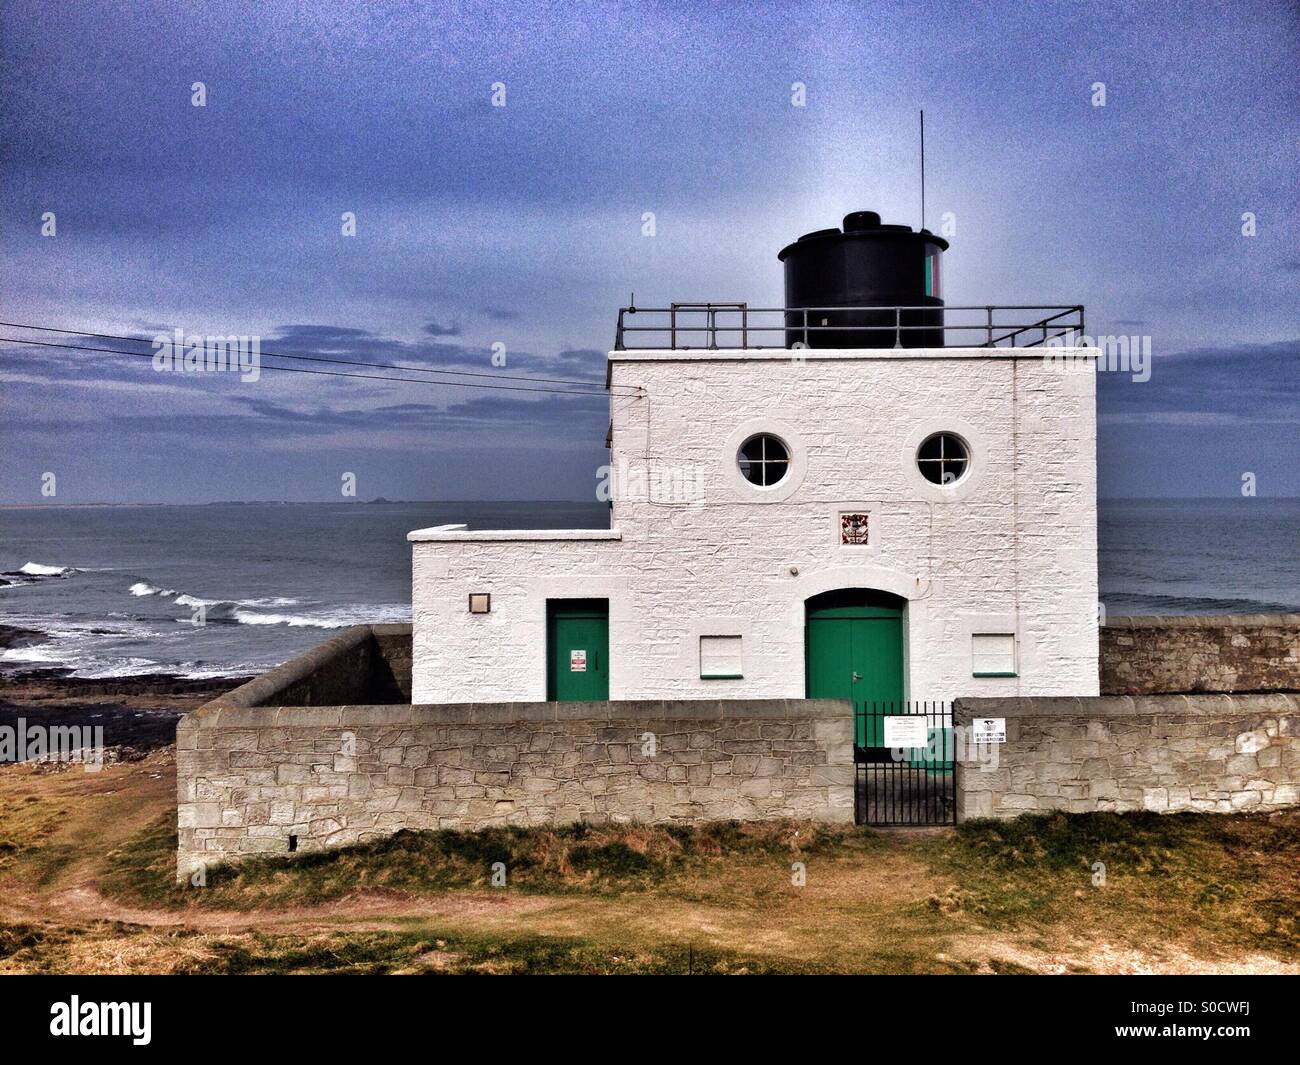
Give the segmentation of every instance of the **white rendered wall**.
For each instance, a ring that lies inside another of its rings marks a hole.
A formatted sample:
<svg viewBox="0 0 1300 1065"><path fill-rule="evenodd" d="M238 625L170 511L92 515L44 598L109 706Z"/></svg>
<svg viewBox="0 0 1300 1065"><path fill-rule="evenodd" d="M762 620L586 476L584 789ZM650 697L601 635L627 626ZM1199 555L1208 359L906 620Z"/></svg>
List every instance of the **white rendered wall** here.
<svg viewBox="0 0 1300 1065"><path fill-rule="evenodd" d="M642 387L643 396L614 398L612 462L641 490L635 470L662 470L703 491L702 503L617 499L610 533L537 540L538 533L413 532L414 696L416 703L545 699L545 619L547 598L598 597L610 600L610 695L612 699L802 697L804 693L804 599L823 591L850 586L885 590L906 598L907 697L918 700L979 696L1098 694L1094 350L1042 352L978 349L807 351L804 363L785 352L611 352L611 384ZM740 441L757 431L775 432L793 448L795 462L786 483L766 494L740 479L734 456ZM941 488L922 479L914 460L921 439L941 429L961 434L972 446L972 468L958 484ZM980 679L971 676L971 634L983 631L1018 635L1018 677ZM744 679L700 680L697 647L701 634L743 635ZM867 547L838 545L839 511L869 511L872 542ZM466 598L471 591L492 593L491 614L469 615Z"/></svg>

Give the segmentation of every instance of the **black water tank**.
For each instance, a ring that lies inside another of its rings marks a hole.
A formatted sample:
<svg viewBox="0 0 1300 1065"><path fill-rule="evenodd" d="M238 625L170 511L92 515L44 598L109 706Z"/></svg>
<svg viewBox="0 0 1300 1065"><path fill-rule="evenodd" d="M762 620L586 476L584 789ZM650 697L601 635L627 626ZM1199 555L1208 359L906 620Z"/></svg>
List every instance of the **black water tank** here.
<svg viewBox="0 0 1300 1065"><path fill-rule="evenodd" d="M949 242L923 229L919 233L904 225L882 225L878 213L860 210L844 217L843 229L825 229L806 234L780 251L778 258L785 264L786 346L804 343L811 348L878 348L943 346L943 302L940 296L940 258ZM848 307L921 307L896 315L893 310L839 310ZM807 332L804 312L796 308L816 308L806 312ZM904 328L895 331L896 320Z"/></svg>

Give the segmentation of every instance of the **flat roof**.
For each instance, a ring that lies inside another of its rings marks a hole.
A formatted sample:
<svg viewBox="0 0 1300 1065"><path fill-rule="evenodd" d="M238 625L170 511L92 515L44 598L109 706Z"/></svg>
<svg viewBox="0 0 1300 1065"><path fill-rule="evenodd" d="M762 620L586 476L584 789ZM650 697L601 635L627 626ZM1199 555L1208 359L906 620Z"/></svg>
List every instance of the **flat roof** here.
<svg viewBox="0 0 1300 1065"><path fill-rule="evenodd" d="M1054 357L1099 358L1101 349L1094 347L975 347L905 348L816 348L794 349L775 347L737 349L634 349L612 350L608 352L608 361L733 361L769 360L790 361L797 355L801 361L879 360L1008 359L1042 359L1049 354Z"/></svg>
<svg viewBox="0 0 1300 1065"><path fill-rule="evenodd" d="M464 525L444 525L408 532L407 539L411 542L523 541L621 541L621 532L616 529L529 529L507 530L470 530Z"/></svg>

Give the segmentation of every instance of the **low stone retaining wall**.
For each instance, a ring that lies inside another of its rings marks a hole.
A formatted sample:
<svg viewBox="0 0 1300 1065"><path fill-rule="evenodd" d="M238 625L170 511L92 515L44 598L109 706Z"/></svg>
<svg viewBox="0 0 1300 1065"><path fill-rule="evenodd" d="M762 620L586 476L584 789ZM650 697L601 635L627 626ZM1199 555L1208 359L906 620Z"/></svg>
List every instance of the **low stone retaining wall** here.
<svg viewBox="0 0 1300 1065"><path fill-rule="evenodd" d="M1005 718L1007 743L965 752L957 777L957 818L985 817L1008 818L1030 811L1063 810L1074 812L1146 810L1228 812L1272 810L1300 804L1300 696L1254 695L977 699L959 699L954 706L954 725L968 729L972 718ZM983 755L996 756L996 763L980 764Z"/></svg>
<svg viewBox="0 0 1300 1065"><path fill-rule="evenodd" d="M1223 692L1227 693L1300 691L1300 614L1272 615L1135 617L1111 617L1100 631L1100 689L1103 694L1140 695L1162 693Z"/></svg>
<svg viewBox="0 0 1300 1065"><path fill-rule="evenodd" d="M178 879L189 878L197 867L255 854L323 849L388 835L402 829L475 829L496 825L620 821L663 822L796 817L845 822L853 820L852 716L847 703L828 700L716 701L428 705L248 706L238 690L183 717L177 728L178 820Z"/></svg>
<svg viewBox="0 0 1300 1065"><path fill-rule="evenodd" d="M494 825L614 821L658 822L795 817L847 822L853 820L853 725L849 703L826 700L779 700L411 705L411 625L357 626L185 716L177 725L179 878L197 867L253 854L319 850L411 829L474 829ZM966 728L973 717L1005 717L1008 743L998 746L996 767L966 757L957 775L957 817L1010 817L1031 810L1198 810L1222 812L1279 808L1300 803L1300 696L1286 693L1085 698L960 699L954 706L954 724ZM1244 618L1114 618L1102 631L1102 691L1300 689L1300 615Z"/></svg>

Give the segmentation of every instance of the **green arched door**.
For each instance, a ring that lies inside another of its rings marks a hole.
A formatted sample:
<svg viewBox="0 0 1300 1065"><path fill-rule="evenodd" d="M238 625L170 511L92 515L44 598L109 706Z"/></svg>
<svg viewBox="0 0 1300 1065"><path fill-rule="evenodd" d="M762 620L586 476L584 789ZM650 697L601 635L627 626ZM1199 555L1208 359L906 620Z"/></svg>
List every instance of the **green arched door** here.
<svg viewBox="0 0 1300 1065"><path fill-rule="evenodd" d="M864 747L883 746L883 736L867 734L883 731L879 719L865 711L901 712L904 708L904 677L902 621L904 601L894 595L861 589L845 589L825 593L806 601L806 695L810 698L844 698L854 703L857 745Z"/></svg>

